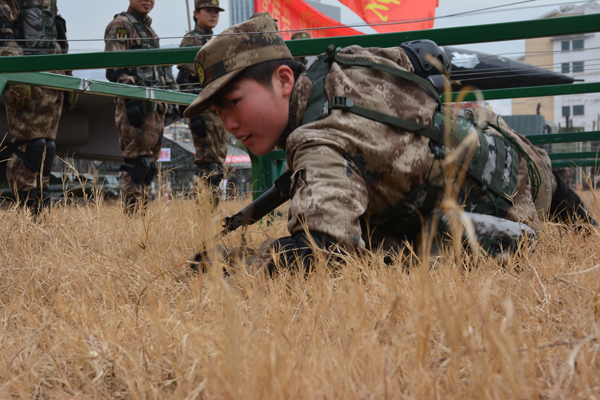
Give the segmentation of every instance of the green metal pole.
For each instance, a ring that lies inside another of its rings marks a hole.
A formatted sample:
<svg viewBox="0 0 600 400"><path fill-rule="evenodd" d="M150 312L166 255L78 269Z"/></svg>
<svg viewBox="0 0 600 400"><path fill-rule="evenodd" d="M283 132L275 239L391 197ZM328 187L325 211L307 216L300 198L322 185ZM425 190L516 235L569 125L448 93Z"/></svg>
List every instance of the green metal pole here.
<svg viewBox="0 0 600 400"><path fill-rule="evenodd" d="M485 100L490 100L533 97L544 97L562 95L568 95L600 92L600 83L582 83L578 84L572 84L531 87L504 89L485 90L480 92ZM474 101L478 100L475 92L453 92L448 97L445 93L442 97L442 101L456 102L459 96L464 96L462 101Z"/></svg>
<svg viewBox="0 0 600 400"><path fill-rule="evenodd" d="M5 88L8 82L8 80L4 78L0 78L0 97L4 91Z"/></svg>
<svg viewBox="0 0 600 400"><path fill-rule="evenodd" d="M189 105L197 96L192 94L122 84L90 80L82 78L49 73L11 73L9 74L0 74L0 81L19 83L50 88L60 90L71 91L75 91L107 96L132 98L185 105Z"/></svg>

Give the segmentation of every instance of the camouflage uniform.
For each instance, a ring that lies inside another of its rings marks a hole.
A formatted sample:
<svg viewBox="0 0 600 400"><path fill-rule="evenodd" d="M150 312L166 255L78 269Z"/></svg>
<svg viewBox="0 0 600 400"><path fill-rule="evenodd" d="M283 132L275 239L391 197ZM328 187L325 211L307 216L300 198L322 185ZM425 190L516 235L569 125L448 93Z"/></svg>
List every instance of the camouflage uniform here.
<svg viewBox="0 0 600 400"><path fill-rule="evenodd" d="M272 241L261 247L257 259L270 260L270 249L284 249L281 261L289 265L299 257L312 256L307 236L307 230L318 245L325 248L337 244L349 250L364 249L370 243L376 248L383 240L397 243L404 238L404 220L395 220L396 226L386 226L386 212L393 211L433 177L442 176L441 162L437 162L429 137L331 106L335 97L344 97L356 107L371 110L426 127L432 127L436 100L417 83L366 67L343 68L334 58L331 67L322 75L325 104L309 100L318 81L302 74L297 78L291 96L288 126L280 137L280 144L285 147L289 169L293 170L290 207L287 227L292 236ZM520 149L519 162L511 165L515 190L509 194L514 195L502 221L518 227L513 221L529 223L538 221L551 207L553 190L556 185L547 154L508 127L502 119L488 110L474 110L478 131L473 124L468 128L483 136L489 149L489 160L501 153L486 142L493 137L507 138L507 143ZM207 75L205 89L186 111L186 116L192 116L207 106L212 96L247 66L272 59L290 59L291 55L283 43L271 34L265 33L261 37L223 36L208 43L195 59ZM402 48L365 48L351 46L339 51L338 55L351 62L371 62L392 69L413 72L414 67L407 53ZM245 25L232 27L224 33L255 32L259 27ZM493 175L503 159L498 156L498 162L488 163L484 173ZM313 105L317 105L318 118L310 117ZM480 187L480 194L474 197L485 199L486 190ZM533 182L530 173L533 169L539 172ZM373 231L380 234L375 242L371 242ZM517 228L517 232L527 234L530 230ZM236 55L211 54L220 51ZM387 229L378 231L380 226Z"/></svg>
<svg viewBox="0 0 600 400"><path fill-rule="evenodd" d="M205 180L212 187L215 196L212 200L216 203L218 196L219 184L223 177L229 139L229 134L225 129L215 112L210 107L193 120L186 119L190 128L195 149L195 163L197 167L197 182ZM178 66L179 71L177 82L183 92L199 94L201 90L201 83L194 64L184 64ZM213 31L196 24L194 30L186 34L179 47L198 47L203 46L211 39ZM195 0L196 11L202 8L212 8L223 11L219 6L218 0Z"/></svg>
<svg viewBox="0 0 600 400"><path fill-rule="evenodd" d="M48 185L50 172L55 152L55 142L59 122L63 108L64 92L35 86L31 87L23 85L11 84L6 93L6 110L9 129L14 138L15 153L9 158L7 166L7 178L12 191L19 197L19 201L36 210L40 198L47 204L49 197ZM10 56L52 54L59 54L66 51L66 26L58 14L56 0L0 0L0 56ZM75 98L71 92L69 98L73 104ZM43 24L33 24L38 19L42 20ZM40 187L40 171L42 171L42 187ZM11 39L29 39L26 41L15 41Z"/></svg>
<svg viewBox="0 0 600 400"><path fill-rule="evenodd" d="M127 209L139 201L146 201L148 187L158 172L157 163L161 149L164 130L165 116L169 109L169 105L164 103L117 98L115 120L119 134L119 142L126 163L121 166L121 173L119 182ZM143 16L131 8L125 13L117 14L107 27L105 33L105 51L116 51L159 48L159 38L151 27L152 19L148 16ZM179 90L169 66L162 67L143 67L106 70L109 81L133 85ZM131 123L137 119L137 123Z"/></svg>

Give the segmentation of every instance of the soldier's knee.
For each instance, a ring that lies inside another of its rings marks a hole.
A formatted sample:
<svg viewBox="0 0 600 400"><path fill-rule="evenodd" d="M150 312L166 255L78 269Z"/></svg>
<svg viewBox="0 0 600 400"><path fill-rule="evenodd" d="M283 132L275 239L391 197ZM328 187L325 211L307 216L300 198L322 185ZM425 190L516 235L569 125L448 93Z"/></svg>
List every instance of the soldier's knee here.
<svg viewBox="0 0 600 400"><path fill-rule="evenodd" d="M120 170L128 173L135 184L139 184L146 183L147 178L150 173L152 169L151 164L147 156L143 156L133 159L125 159L126 164L122 165L120 168Z"/></svg>
<svg viewBox="0 0 600 400"><path fill-rule="evenodd" d="M197 176L206 180L210 186L217 187L220 183L224 175L223 170L218 163L201 163L197 165Z"/></svg>
<svg viewBox="0 0 600 400"><path fill-rule="evenodd" d="M146 185L150 185L151 183L157 175L158 173L158 164L156 161L149 164L150 167L145 179L144 182Z"/></svg>
<svg viewBox="0 0 600 400"><path fill-rule="evenodd" d="M56 152L56 144L54 140L46 139L46 154L44 158L44 165L43 174L44 176L48 176L50 174L52 165Z"/></svg>
<svg viewBox="0 0 600 400"><path fill-rule="evenodd" d="M46 141L43 137L25 142L18 143L15 153L18 159L17 162L21 161L25 166L28 169L33 172L38 172L40 171L46 150ZM23 143L25 146L25 151L21 150Z"/></svg>

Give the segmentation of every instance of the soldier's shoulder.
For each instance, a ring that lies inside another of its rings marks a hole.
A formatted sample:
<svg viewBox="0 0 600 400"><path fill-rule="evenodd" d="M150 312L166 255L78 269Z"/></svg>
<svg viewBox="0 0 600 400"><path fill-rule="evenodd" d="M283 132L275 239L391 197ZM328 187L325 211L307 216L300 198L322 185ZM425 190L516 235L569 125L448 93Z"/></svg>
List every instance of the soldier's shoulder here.
<svg viewBox="0 0 600 400"><path fill-rule="evenodd" d="M115 15L113 19L109 24L109 26L112 25L122 25L124 24L129 26L133 26L131 22L125 13L120 13Z"/></svg>
<svg viewBox="0 0 600 400"><path fill-rule="evenodd" d="M187 34L186 34L182 40L180 47L184 47L201 46L205 43L197 36L193 33L191 32Z"/></svg>

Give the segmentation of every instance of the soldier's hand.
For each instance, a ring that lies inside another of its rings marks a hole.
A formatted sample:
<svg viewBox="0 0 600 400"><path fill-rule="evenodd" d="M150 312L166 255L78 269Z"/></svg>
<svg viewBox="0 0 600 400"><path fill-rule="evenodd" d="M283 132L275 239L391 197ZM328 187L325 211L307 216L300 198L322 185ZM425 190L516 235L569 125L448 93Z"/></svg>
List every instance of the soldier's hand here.
<svg viewBox="0 0 600 400"><path fill-rule="evenodd" d="M125 99L126 111L127 118L130 124L135 127L139 128L143 126L147 115L145 105L143 101L135 99Z"/></svg>
<svg viewBox="0 0 600 400"><path fill-rule="evenodd" d="M173 104L169 104L166 106L168 106L166 114L166 118L180 118L181 116L177 105Z"/></svg>
<svg viewBox="0 0 600 400"><path fill-rule="evenodd" d="M179 111L181 116L183 117L184 115L184 111L189 107L186 105L179 105L178 108L179 106Z"/></svg>
<svg viewBox="0 0 600 400"><path fill-rule="evenodd" d="M9 91L9 102L11 106L20 110L24 109L31 101L32 94L31 93L31 87L26 85L12 84L11 83Z"/></svg>
<svg viewBox="0 0 600 400"><path fill-rule="evenodd" d="M65 112L69 112L73 110L78 100L79 95L77 92L67 91L68 92L64 92L64 96L63 109Z"/></svg>
<svg viewBox="0 0 600 400"><path fill-rule="evenodd" d="M190 129L194 135L195 135L200 138L205 138L207 135L207 129L206 122L202 116L200 115L197 116L190 119Z"/></svg>
<svg viewBox="0 0 600 400"><path fill-rule="evenodd" d="M205 273L209 271L210 267L215 260L213 260L210 258L216 256L221 253L223 261L227 264L229 260L229 250L225 247L218 244L213 251L209 252L206 250L201 251L194 256L194 261L190 263L190 268L196 272ZM223 272L227 273L226 268Z"/></svg>
<svg viewBox="0 0 600 400"><path fill-rule="evenodd" d="M211 258L221 256L220 260L223 260L223 272L225 275L229 275L230 270L235 267L235 263L243 259L244 253L242 249L237 247L230 249L222 245L218 245L211 251L203 250L194 256L194 261L190 262L190 268L197 272L207 273L216 260Z"/></svg>

